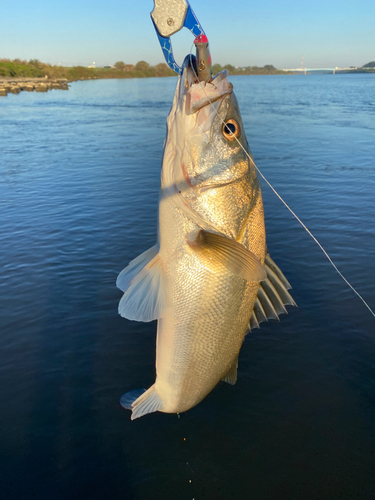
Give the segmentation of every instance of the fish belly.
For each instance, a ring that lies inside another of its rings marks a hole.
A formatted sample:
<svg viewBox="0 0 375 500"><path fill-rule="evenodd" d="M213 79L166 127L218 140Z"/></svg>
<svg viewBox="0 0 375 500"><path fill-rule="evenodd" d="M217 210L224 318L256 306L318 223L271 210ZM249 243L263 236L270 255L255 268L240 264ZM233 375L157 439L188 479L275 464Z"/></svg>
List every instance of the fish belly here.
<svg viewBox="0 0 375 500"><path fill-rule="evenodd" d="M160 204L159 220L160 224L160 253L167 279L167 287L170 303L165 315L158 321L156 364L157 377L155 387L163 402L163 412L185 412L200 402L228 372L237 359L247 328L258 290L259 284L247 281L222 270L216 272L204 266L195 253L186 243L186 239L199 228L172 203L166 201Z"/></svg>

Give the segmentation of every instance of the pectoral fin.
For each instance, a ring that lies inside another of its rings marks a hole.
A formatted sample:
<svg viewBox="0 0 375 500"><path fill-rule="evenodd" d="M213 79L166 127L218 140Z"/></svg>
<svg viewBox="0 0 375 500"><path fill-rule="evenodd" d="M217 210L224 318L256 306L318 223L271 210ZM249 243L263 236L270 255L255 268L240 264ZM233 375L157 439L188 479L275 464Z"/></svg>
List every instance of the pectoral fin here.
<svg viewBox="0 0 375 500"><path fill-rule="evenodd" d="M167 301L167 297L164 271L157 247L152 247L131 262L120 274L117 280L117 286L125 292L119 304L119 314L127 319L146 322L160 318L165 310Z"/></svg>
<svg viewBox="0 0 375 500"><path fill-rule="evenodd" d="M264 267L256 256L242 245L233 239L214 233L209 232L204 230L200 230L195 241L188 243L189 245L209 268L216 272L224 268L228 270L233 274L249 281L259 282L267 278L267 274Z"/></svg>

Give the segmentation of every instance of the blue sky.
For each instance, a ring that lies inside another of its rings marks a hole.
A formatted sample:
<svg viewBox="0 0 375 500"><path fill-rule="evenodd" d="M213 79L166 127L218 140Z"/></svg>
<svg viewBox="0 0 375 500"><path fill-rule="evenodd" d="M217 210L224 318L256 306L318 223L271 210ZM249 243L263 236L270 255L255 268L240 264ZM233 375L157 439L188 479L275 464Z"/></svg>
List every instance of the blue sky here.
<svg viewBox="0 0 375 500"><path fill-rule="evenodd" d="M209 39L213 62L240 66L272 64L278 68L299 68L303 53L305 67L333 67L360 66L375 59L375 0L287 0L283 1L267 0L260 1L246 0L192 0L191 4ZM95 61L97 66L112 64L120 60L133 64L140 60L155 64L164 61L149 15L153 7L153 0L109 0L105 2L96 0L32 0L19 0L15 2L3 2L0 14L0 57L28 59L35 58L45 62L67 65L88 65ZM190 50L193 38L186 29L172 37L175 56L179 63Z"/></svg>

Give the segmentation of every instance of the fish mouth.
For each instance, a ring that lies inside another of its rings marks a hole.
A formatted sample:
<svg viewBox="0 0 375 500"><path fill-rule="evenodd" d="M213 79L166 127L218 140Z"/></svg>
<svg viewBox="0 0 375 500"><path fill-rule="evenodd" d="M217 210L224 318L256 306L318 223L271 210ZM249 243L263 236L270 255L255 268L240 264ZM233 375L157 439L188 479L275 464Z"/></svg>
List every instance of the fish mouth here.
<svg viewBox="0 0 375 500"><path fill-rule="evenodd" d="M214 171L208 180L204 161L200 167L200 159L205 148L211 143L213 134L212 129L215 118L223 113L221 107L226 97L233 93L233 86L227 79L228 74L226 70L219 73L211 80L207 82L199 80L197 69L197 58L189 53L184 60L178 82L172 108L167 120L168 131L163 165L171 167L164 169L164 186L173 186L173 193L178 195L175 200L180 199L181 205L185 205L196 198L200 193L200 189L207 190L211 188L213 183L215 188L231 183L233 176L223 178Z"/></svg>
<svg viewBox="0 0 375 500"><path fill-rule="evenodd" d="M177 101L172 115L175 121L175 137L179 146L178 150L182 152L181 156L175 164L176 168L173 175L173 182L178 188L178 192L183 193L184 199L193 199L199 194L201 189L205 191L211 188L213 183L215 188L229 184L234 180L227 178L223 179L219 176L209 180L198 165L204 148L212 139L212 128L215 118L220 112L221 105L226 97L233 92L233 86L227 79L228 74L226 70L219 73L208 82L200 81L197 70L197 59L193 54L189 54L185 57L182 67L182 71L177 89ZM177 131L184 131L184 137L188 137L190 147L186 147L185 139L180 139L181 135Z"/></svg>
<svg viewBox="0 0 375 500"><path fill-rule="evenodd" d="M180 83L180 97L185 96L186 105L185 110L186 114L194 114L206 106L213 103L227 95L233 92L233 85L227 80L228 72L224 70L212 77L209 82L200 81L198 76L197 59L193 54L188 54L185 58L182 67L182 73Z"/></svg>

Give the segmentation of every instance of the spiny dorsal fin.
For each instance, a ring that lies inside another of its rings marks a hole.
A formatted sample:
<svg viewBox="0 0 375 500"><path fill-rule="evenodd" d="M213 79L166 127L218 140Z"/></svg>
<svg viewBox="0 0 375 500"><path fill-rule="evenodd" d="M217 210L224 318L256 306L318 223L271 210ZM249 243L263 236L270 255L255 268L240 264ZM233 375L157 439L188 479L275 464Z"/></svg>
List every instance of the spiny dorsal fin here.
<svg viewBox="0 0 375 500"><path fill-rule="evenodd" d="M295 302L287 290L291 288L290 284L286 279L282 272L267 253L265 261L265 267L267 274L267 279L262 282L259 287L257 299L256 299L248 327L250 331L254 328L259 328L260 323L269 319L279 319L279 315L287 312L285 305L291 305L296 306Z"/></svg>
<svg viewBox="0 0 375 500"><path fill-rule="evenodd" d="M188 242L189 246L193 249L202 260L206 266L215 272L217 272L225 268L233 274L249 281L258 282L266 279L267 275L264 267L256 256L242 245L236 241L225 236L214 233L204 230L200 230L194 242Z"/></svg>

